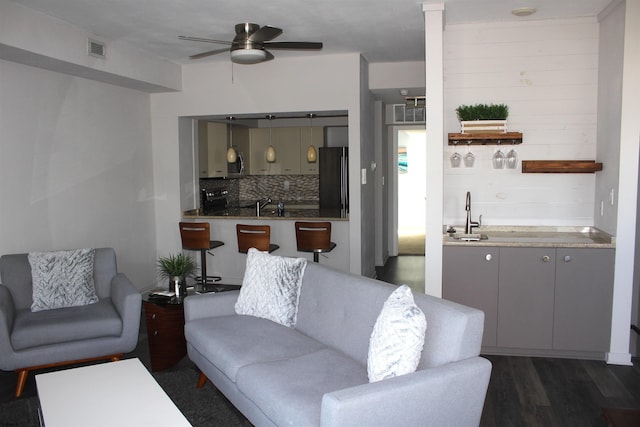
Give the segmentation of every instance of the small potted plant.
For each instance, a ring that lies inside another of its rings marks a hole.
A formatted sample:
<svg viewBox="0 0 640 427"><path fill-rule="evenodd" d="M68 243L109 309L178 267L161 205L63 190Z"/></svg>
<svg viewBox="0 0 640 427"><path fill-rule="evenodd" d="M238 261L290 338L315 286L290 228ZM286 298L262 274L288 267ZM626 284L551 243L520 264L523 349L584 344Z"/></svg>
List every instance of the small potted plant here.
<svg viewBox="0 0 640 427"><path fill-rule="evenodd" d="M504 104L477 104L473 105L461 105L456 110L457 116L461 124L461 132L465 133L498 132L507 133L507 127L506 122L509 112L508 106Z"/></svg>
<svg viewBox="0 0 640 427"><path fill-rule="evenodd" d="M173 255L173 253L166 257L158 257L158 267L162 278L169 279L169 291L176 291L176 296L178 297L186 294L186 278L193 275L196 271L197 267L192 258L181 253ZM176 288L176 284L179 286Z"/></svg>

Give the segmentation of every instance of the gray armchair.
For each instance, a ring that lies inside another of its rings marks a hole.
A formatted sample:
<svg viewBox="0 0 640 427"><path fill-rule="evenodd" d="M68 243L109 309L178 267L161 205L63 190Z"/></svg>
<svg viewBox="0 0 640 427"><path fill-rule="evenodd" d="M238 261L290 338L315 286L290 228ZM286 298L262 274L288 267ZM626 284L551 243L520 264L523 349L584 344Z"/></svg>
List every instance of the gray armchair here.
<svg viewBox="0 0 640 427"><path fill-rule="evenodd" d="M141 311L141 295L124 274L117 272L116 255L112 248L94 249L94 278L96 293L100 301L94 304L34 312L30 309L32 301L32 277L28 254L13 254L0 257L0 369L6 371L15 370L19 373L16 389L17 398L22 394L29 371L49 367L98 360L119 360L123 354L133 351L137 343Z"/></svg>

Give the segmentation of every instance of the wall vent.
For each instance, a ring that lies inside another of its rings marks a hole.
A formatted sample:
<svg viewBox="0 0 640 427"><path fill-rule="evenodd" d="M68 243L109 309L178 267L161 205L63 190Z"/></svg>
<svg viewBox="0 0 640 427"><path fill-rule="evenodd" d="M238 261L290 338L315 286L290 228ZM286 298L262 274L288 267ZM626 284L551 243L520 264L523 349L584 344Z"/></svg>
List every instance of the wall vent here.
<svg viewBox="0 0 640 427"><path fill-rule="evenodd" d="M98 41L90 39L88 39L88 55L100 58L105 58L106 54L106 48L104 44Z"/></svg>

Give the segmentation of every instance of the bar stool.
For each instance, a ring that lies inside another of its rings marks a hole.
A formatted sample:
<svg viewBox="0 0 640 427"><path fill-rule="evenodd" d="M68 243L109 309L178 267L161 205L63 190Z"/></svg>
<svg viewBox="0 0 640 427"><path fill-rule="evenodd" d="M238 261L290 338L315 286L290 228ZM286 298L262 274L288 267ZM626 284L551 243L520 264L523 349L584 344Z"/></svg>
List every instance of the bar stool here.
<svg viewBox="0 0 640 427"><path fill-rule="evenodd" d="M313 252L313 259L315 263L319 262L319 254L325 252L330 252L336 247L335 243L330 241L331 237L331 222L295 222L296 239L297 245L297 250L301 252Z"/></svg>
<svg viewBox="0 0 640 427"><path fill-rule="evenodd" d="M278 249L279 245L270 243L270 226L266 225L251 225L237 224L236 226L238 247L239 252L243 253L247 253L249 248L255 248L261 251L270 253Z"/></svg>
<svg viewBox="0 0 640 427"><path fill-rule="evenodd" d="M210 250L224 245L223 241L210 240L210 224L207 222L198 223L184 222L179 222L179 226L183 249L188 250L199 251L201 256L201 275L196 277L196 281L202 285L204 290L207 284L211 284L222 279L220 276L207 276L206 255L208 253L213 256Z"/></svg>

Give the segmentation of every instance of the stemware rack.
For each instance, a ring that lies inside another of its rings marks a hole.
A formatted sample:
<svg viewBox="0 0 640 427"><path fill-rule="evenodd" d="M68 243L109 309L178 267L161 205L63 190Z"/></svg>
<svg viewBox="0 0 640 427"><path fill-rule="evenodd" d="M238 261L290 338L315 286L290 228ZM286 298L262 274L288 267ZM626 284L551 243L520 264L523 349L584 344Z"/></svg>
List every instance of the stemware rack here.
<svg viewBox="0 0 640 427"><path fill-rule="evenodd" d="M490 133L448 133L448 145L516 145L522 143L522 132L511 132L497 133L494 132Z"/></svg>

